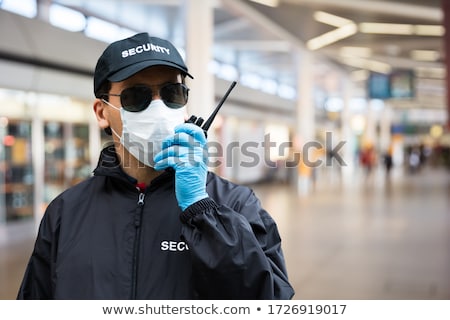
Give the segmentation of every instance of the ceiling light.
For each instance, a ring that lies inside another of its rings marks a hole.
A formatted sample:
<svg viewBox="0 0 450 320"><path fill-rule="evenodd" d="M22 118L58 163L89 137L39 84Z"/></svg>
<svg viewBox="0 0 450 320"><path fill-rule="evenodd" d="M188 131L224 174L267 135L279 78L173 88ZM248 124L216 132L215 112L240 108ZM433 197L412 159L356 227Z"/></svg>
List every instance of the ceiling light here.
<svg viewBox="0 0 450 320"><path fill-rule="evenodd" d="M261 85L261 91L266 93L275 95L277 93L278 89L278 84L275 80L269 79L263 79Z"/></svg>
<svg viewBox="0 0 450 320"><path fill-rule="evenodd" d="M321 11L316 11L313 16L315 20L319 22L337 27L341 27L351 23L353 23L353 21L334 15Z"/></svg>
<svg viewBox="0 0 450 320"><path fill-rule="evenodd" d="M222 64L220 67L219 72L217 75L219 78L227 80L232 81L238 78L239 73L237 69L234 65L228 64Z"/></svg>
<svg viewBox="0 0 450 320"><path fill-rule="evenodd" d="M439 54L437 51L431 50L415 50L411 51L410 55L413 60L420 61L437 61L439 58Z"/></svg>
<svg viewBox="0 0 450 320"><path fill-rule="evenodd" d="M253 89L260 89L261 85L262 79L259 75L252 73L242 73L240 77L240 83L245 86L249 87Z"/></svg>
<svg viewBox="0 0 450 320"><path fill-rule="evenodd" d="M109 43L118 40L118 35L120 28L116 25L107 21L93 17L87 17L87 24L84 32L86 36L94 39Z"/></svg>
<svg viewBox="0 0 450 320"><path fill-rule="evenodd" d="M427 36L443 36L445 33L445 29L443 26L437 25L415 25L414 27L415 31L414 29L416 35Z"/></svg>
<svg viewBox="0 0 450 320"><path fill-rule="evenodd" d="M326 99L324 103L324 108L329 112L337 112L341 111L344 107L344 103L342 98L340 97L331 97L327 99Z"/></svg>
<svg viewBox="0 0 450 320"><path fill-rule="evenodd" d="M80 12L67 7L62 6L57 4L51 4L49 8L49 20L50 24L63 29L74 32L82 31L86 26L86 17Z"/></svg>
<svg viewBox="0 0 450 320"><path fill-rule="evenodd" d="M32 18L36 17L37 13L37 5L35 0L24 0L20 1L14 0L2 0L4 1L0 1L0 8L4 10L9 11L28 18Z"/></svg>
<svg viewBox="0 0 450 320"><path fill-rule="evenodd" d="M414 26L409 24L405 24L383 23L369 23L365 22L359 24L359 31L363 33L385 34L408 35L414 35Z"/></svg>
<svg viewBox="0 0 450 320"><path fill-rule="evenodd" d="M273 7L277 7L279 4L279 0L250 0L253 2L268 6Z"/></svg>
<svg viewBox="0 0 450 320"><path fill-rule="evenodd" d="M365 22L359 24L359 31L363 33L383 34L406 35L436 36L443 36L445 32L445 28L440 25L416 25L406 24L384 23L371 23Z"/></svg>
<svg viewBox="0 0 450 320"><path fill-rule="evenodd" d="M323 34L315 38L309 40L306 44L307 48L311 50L316 50L335 42L351 36L357 32L357 28L354 23L350 23L350 24L343 26L329 32Z"/></svg>
<svg viewBox="0 0 450 320"><path fill-rule="evenodd" d="M281 84L278 88L278 95L282 98L290 100L294 100L296 97L296 89L291 86Z"/></svg>

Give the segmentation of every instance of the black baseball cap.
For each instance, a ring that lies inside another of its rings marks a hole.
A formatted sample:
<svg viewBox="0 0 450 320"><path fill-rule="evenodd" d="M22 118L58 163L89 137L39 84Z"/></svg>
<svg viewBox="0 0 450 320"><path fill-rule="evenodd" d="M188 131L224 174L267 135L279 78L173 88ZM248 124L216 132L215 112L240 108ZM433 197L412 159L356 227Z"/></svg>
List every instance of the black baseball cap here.
<svg viewBox="0 0 450 320"><path fill-rule="evenodd" d="M152 37L147 33L140 33L131 37L111 43L104 51L97 62L94 75L94 93L96 97L102 84L106 81L117 82L125 80L140 71L151 66L163 65L179 69L183 74L193 78L188 72L188 70L181 56L173 44L166 40L156 37Z"/></svg>

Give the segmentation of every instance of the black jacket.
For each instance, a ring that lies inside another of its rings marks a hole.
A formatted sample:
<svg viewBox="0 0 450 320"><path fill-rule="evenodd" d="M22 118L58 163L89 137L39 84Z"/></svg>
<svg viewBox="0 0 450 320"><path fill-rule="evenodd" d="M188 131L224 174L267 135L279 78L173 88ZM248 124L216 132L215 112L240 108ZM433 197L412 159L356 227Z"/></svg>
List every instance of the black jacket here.
<svg viewBox="0 0 450 320"><path fill-rule="evenodd" d="M210 197L193 204L182 213L175 197L173 172L165 172L153 181L143 194L135 186L135 181L122 171L112 147L102 150L99 163L92 177L65 191L50 203L41 222L34 250L28 264L18 295L19 299L291 299L294 292L288 281L279 234L275 222L261 206L251 189L236 185L208 172L207 191Z"/></svg>

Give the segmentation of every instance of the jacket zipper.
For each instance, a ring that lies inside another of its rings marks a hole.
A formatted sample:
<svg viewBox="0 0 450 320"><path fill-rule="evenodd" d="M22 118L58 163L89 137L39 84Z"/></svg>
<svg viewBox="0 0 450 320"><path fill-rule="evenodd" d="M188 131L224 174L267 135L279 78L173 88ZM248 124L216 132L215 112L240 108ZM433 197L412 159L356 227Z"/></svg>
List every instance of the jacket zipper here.
<svg viewBox="0 0 450 320"><path fill-rule="evenodd" d="M143 211L145 194L142 192L140 192L138 198L138 203L137 201L138 209L135 214L134 218L135 234L135 238L133 247L132 270L132 283L131 298L132 300L136 299L137 295L137 283L138 261L139 246L140 242L141 228L140 229L141 224Z"/></svg>

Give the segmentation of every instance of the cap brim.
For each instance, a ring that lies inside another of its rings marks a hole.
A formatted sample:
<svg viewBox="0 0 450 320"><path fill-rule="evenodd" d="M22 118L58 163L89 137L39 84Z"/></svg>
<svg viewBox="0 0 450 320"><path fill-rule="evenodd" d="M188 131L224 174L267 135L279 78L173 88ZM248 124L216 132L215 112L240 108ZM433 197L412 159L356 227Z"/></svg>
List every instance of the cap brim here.
<svg viewBox="0 0 450 320"><path fill-rule="evenodd" d="M109 76L107 79L112 82L117 82L122 81L147 68L153 66L166 66L175 68L179 70L179 71L193 79L191 75L177 64L162 60L154 60L150 61L143 61L126 67Z"/></svg>

